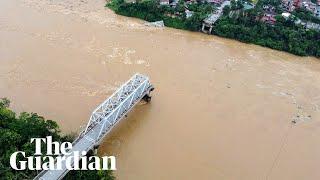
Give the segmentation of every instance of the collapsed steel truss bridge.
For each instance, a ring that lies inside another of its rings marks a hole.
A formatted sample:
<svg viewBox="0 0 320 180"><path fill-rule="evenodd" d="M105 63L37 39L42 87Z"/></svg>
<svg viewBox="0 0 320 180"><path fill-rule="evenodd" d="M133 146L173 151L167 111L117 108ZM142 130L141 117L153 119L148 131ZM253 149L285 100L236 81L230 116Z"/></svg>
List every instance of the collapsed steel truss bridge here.
<svg viewBox="0 0 320 180"><path fill-rule="evenodd" d="M88 123L86 127L80 134L72 144L74 144L71 150L70 156L73 156L75 151L81 152L84 151L88 152L88 151L98 147L102 140L123 117L141 100L148 102L151 100L150 92L154 89L150 82L148 77L140 74L135 74L132 78L125 83L115 92L107 99L94 110L91 115ZM64 163L62 163L62 170L43 170L33 179L38 180L58 180L63 178L69 171ZM70 155L65 155L66 158Z"/></svg>

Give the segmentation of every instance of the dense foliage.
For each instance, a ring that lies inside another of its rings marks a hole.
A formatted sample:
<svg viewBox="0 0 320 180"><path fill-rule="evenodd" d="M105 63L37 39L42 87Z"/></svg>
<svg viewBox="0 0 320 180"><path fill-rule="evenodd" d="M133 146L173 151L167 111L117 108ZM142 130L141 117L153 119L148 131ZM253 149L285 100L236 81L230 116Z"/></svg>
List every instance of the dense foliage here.
<svg viewBox="0 0 320 180"><path fill-rule="evenodd" d="M313 22L319 24L320 24L320 19L316 17L312 14L313 13L307 10L302 8L297 8L299 9L294 10L292 14L298 18L302 20L307 21Z"/></svg>
<svg viewBox="0 0 320 180"><path fill-rule="evenodd" d="M10 168L10 162L9 162L11 154L17 151L22 151L26 152L26 156L30 156L34 154L35 148L34 144L30 144L30 139L40 137L52 136L54 141L66 142L67 141L72 141L73 137L71 136L64 136L60 135L59 127L58 127L57 123L51 120L46 120L42 117L35 113L28 113L24 112L17 116L13 111L9 109L10 102L6 99L1 99L0 102L0 179L16 180L25 179L33 179L34 176L36 176L37 172L28 170L22 171L16 171ZM110 171L71 171L64 179L88 179L95 180L97 179L112 180L114 179Z"/></svg>
<svg viewBox="0 0 320 180"><path fill-rule="evenodd" d="M259 45L268 47L274 49L286 51L294 54L304 56L309 55L313 56L320 57L320 32L313 30L305 30L304 28L296 26L292 23L285 21L282 17L277 17L277 23L273 26L271 26L261 22L255 20L254 16L250 16L250 14L247 16L240 16L239 18L235 18L225 17L220 19L215 26L214 33L220 36L239 40L240 41L248 43L253 43Z"/></svg>
<svg viewBox="0 0 320 180"><path fill-rule="evenodd" d="M259 20L263 15L263 5L270 5L276 8L274 13L281 14L282 10L280 6L280 0L259 0L254 9L244 11L242 3L245 1L250 2L249 0L231 0L231 6L226 6L223 10L223 16L216 22L213 30L213 34L228 38L236 39L242 42L251 43L275 49L289 52L297 55L306 56L313 56L320 57L320 32L315 30L305 30L302 26L294 24L294 19L285 20L281 15L276 16L277 21L275 25L271 25L260 22ZM199 31L203 20L216 8L209 4L196 3L192 5L188 4L188 9L195 12L192 17L186 18L184 10L185 10L184 1L181 0L175 8L168 6L160 6L158 1L154 0L141 0L134 3L127 3L122 0L112 0L107 5L118 14L143 19L149 21L156 21L163 20L166 26L194 31ZM297 17L303 20L311 21L316 23L320 21L305 10L299 9L292 13Z"/></svg>
<svg viewBox="0 0 320 180"><path fill-rule="evenodd" d="M202 21L210 13L214 10L214 7L208 4L193 4L189 5L189 9L194 12L190 18L186 18L185 10L184 5L184 0L179 1L179 2L175 8L167 6L159 6L159 2L155 0L147 0L139 1L135 3L127 3L122 0L113 0L106 5L116 12L116 13L121 15L143 19L150 22L163 20L165 25L165 26L172 27L180 29L185 29L193 31L197 31L201 27Z"/></svg>
<svg viewBox="0 0 320 180"><path fill-rule="evenodd" d="M277 21L276 21L275 25L271 25L258 21L257 18L263 16L263 5L271 5L275 7L275 12L279 13L281 12L279 0L259 0L254 9L244 11L240 10L237 17L231 17L227 15L223 17L215 24L214 33L217 35L238 40L243 42L256 44L274 49L285 51L298 55L305 56L307 55L312 56L320 57L320 32L315 30L307 30L301 26L295 24L293 19L286 20L281 15L276 16ZM300 16L305 15L306 18L315 17L310 14L306 15L307 11L300 9L295 12L300 13ZM226 6L225 15L229 10ZM231 6L234 6L233 3L231 0Z"/></svg>

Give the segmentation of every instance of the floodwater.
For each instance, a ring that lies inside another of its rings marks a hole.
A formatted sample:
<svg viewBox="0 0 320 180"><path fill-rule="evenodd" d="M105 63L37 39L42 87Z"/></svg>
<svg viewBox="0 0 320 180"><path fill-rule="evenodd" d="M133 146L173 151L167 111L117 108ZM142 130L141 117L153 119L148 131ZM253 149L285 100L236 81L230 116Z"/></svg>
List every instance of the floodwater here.
<svg viewBox="0 0 320 180"><path fill-rule="evenodd" d="M197 179L242 180L278 179L285 180L320 179L320 60L312 57L300 57L256 46L212 36L167 28L154 28L145 26L143 21L116 15L104 7L105 2L101 0L0 0L0 94L12 100L12 107L17 111L37 112L47 118L56 120L64 133L77 132L85 125L93 109L136 72L148 75L155 87L151 104L138 106L105 140L98 151L102 155L116 155L118 169L115 174L119 180L192 180Z"/></svg>

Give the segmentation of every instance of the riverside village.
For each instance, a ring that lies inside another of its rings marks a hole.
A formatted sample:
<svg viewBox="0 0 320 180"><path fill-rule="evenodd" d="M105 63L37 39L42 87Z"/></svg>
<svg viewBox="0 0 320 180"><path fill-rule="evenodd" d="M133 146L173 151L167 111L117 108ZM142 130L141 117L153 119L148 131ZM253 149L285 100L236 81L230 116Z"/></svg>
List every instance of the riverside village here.
<svg viewBox="0 0 320 180"><path fill-rule="evenodd" d="M259 1L243 0L175 0L159 0L158 5L167 10L164 15L171 18L190 19L195 13L197 11L206 15L202 17L201 31L205 33L211 34L217 20L223 16L238 17L240 13L248 15L249 10L258 12L255 18L256 20L272 26L276 23L277 19L283 19L286 21L294 22L295 25L308 29L320 30L320 0L261 0ZM161 27L166 24L162 20L150 23L146 23L145 25ZM137 0L125 0L126 3L137 3Z"/></svg>

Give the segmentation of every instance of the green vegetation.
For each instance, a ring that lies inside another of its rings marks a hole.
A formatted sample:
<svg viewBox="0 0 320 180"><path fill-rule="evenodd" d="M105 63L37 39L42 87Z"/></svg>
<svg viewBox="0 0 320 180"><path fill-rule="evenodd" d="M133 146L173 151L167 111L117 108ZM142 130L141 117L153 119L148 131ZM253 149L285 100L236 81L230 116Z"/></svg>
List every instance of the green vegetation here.
<svg viewBox="0 0 320 180"><path fill-rule="evenodd" d="M262 6L265 4L272 4L276 6L279 5L279 1L275 0L260 0L255 8L250 10L240 12L237 17L224 16L216 23L214 31L215 34L220 36L239 40L239 41L247 43L251 43L267 47L274 49L285 51L298 55L304 56L309 55L313 56L320 57L320 32L313 30L307 30L300 26L294 24L293 20L286 20L281 16L276 16L277 22L272 26L259 21L257 21L256 17L261 17L263 13L262 12ZM276 11L279 11L276 7Z"/></svg>
<svg viewBox="0 0 320 180"><path fill-rule="evenodd" d="M257 3L255 8L247 10L242 9L244 0L231 0L231 6L226 6L223 10L223 16L216 22L213 30L213 34L224 37L238 40L242 42L256 44L278 50L286 51L301 56L313 56L320 57L320 32L315 30L307 30L300 25L296 25L293 19L286 20L280 15L282 11L280 7L280 0L259 0ZM126 16L135 17L149 21L156 21L163 20L166 26L194 31L200 30L202 22L211 12L215 10L215 7L209 4L198 3L188 4L181 0L175 8L168 6L161 6L157 0L141 0L134 3L127 3L123 0L112 0L106 5L118 14ZM270 25L257 20L263 16L263 5L271 5L275 7L276 18L277 22L273 25ZM318 23L320 23L320 20L313 16L306 10L299 9L292 13L301 19ZM189 18L186 18L185 11L186 6L190 11L194 11L194 15Z"/></svg>
<svg viewBox="0 0 320 180"><path fill-rule="evenodd" d="M286 26L287 23L283 19L283 22L279 22L274 26L270 26L261 22L258 22L248 17L241 17L237 19L227 17L223 17L215 26L214 33L220 36L229 38L236 39L242 42L251 43L267 47L274 49L286 51L294 54L303 56L308 55L312 55L320 58L320 45L319 41L320 37L320 33L313 30L306 31L304 28Z"/></svg>
<svg viewBox="0 0 320 180"><path fill-rule="evenodd" d="M106 5L113 10L118 14L126 16L139 18L150 22L163 20L166 27L173 27L179 29L184 29L193 31L197 31L201 27L202 21L205 18L214 10L214 7L206 3L202 4L196 3L189 5L189 10L194 12L190 18L186 18L186 14L184 8L184 1L180 0L175 8L167 6L159 6L159 2L155 0L146 0L138 1L135 3L127 3L123 0L112 0Z"/></svg>
<svg viewBox="0 0 320 180"><path fill-rule="evenodd" d="M1 179L15 180L26 179L33 179L36 175L36 171L27 170L23 171L16 171L10 168L10 162L9 162L11 154L17 151L26 151L26 156L30 156L34 154L35 148L34 144L30 144L30 139L40 137L52 136L54 141L66 142L67 141L72 141L73 137L69 135L65 136L60 135L60 131L57 123L51 120L46 120L42 117L35 113L28 113L24 112L17 116L9 107L10 101L6 99L1 99L0 102L0 171L0 175ZM111 173L111 171L71 171L64 179L84 179L95 180L99 179L108 180L113 180L114 178Z"/></svg>
<svg viewBox="0 0 320 180"><path fill-rule="evenodd" d="M238 10L243 8L244 7L243 4L242 0L236 0L238 1L232 0L231 0L231 4L230 9L233 10ZM229 7L228 5L227 7Z"/></svg>
<svg viewBox="0 0 320 180"><path fill-rule="evenodd" d="M294 16L300 18L301 20L313 22L319 24L320 24L320 19L314 16L313 16L312 12L309 11L305 9L301 8L294 10L292 13Z"/></svg>

